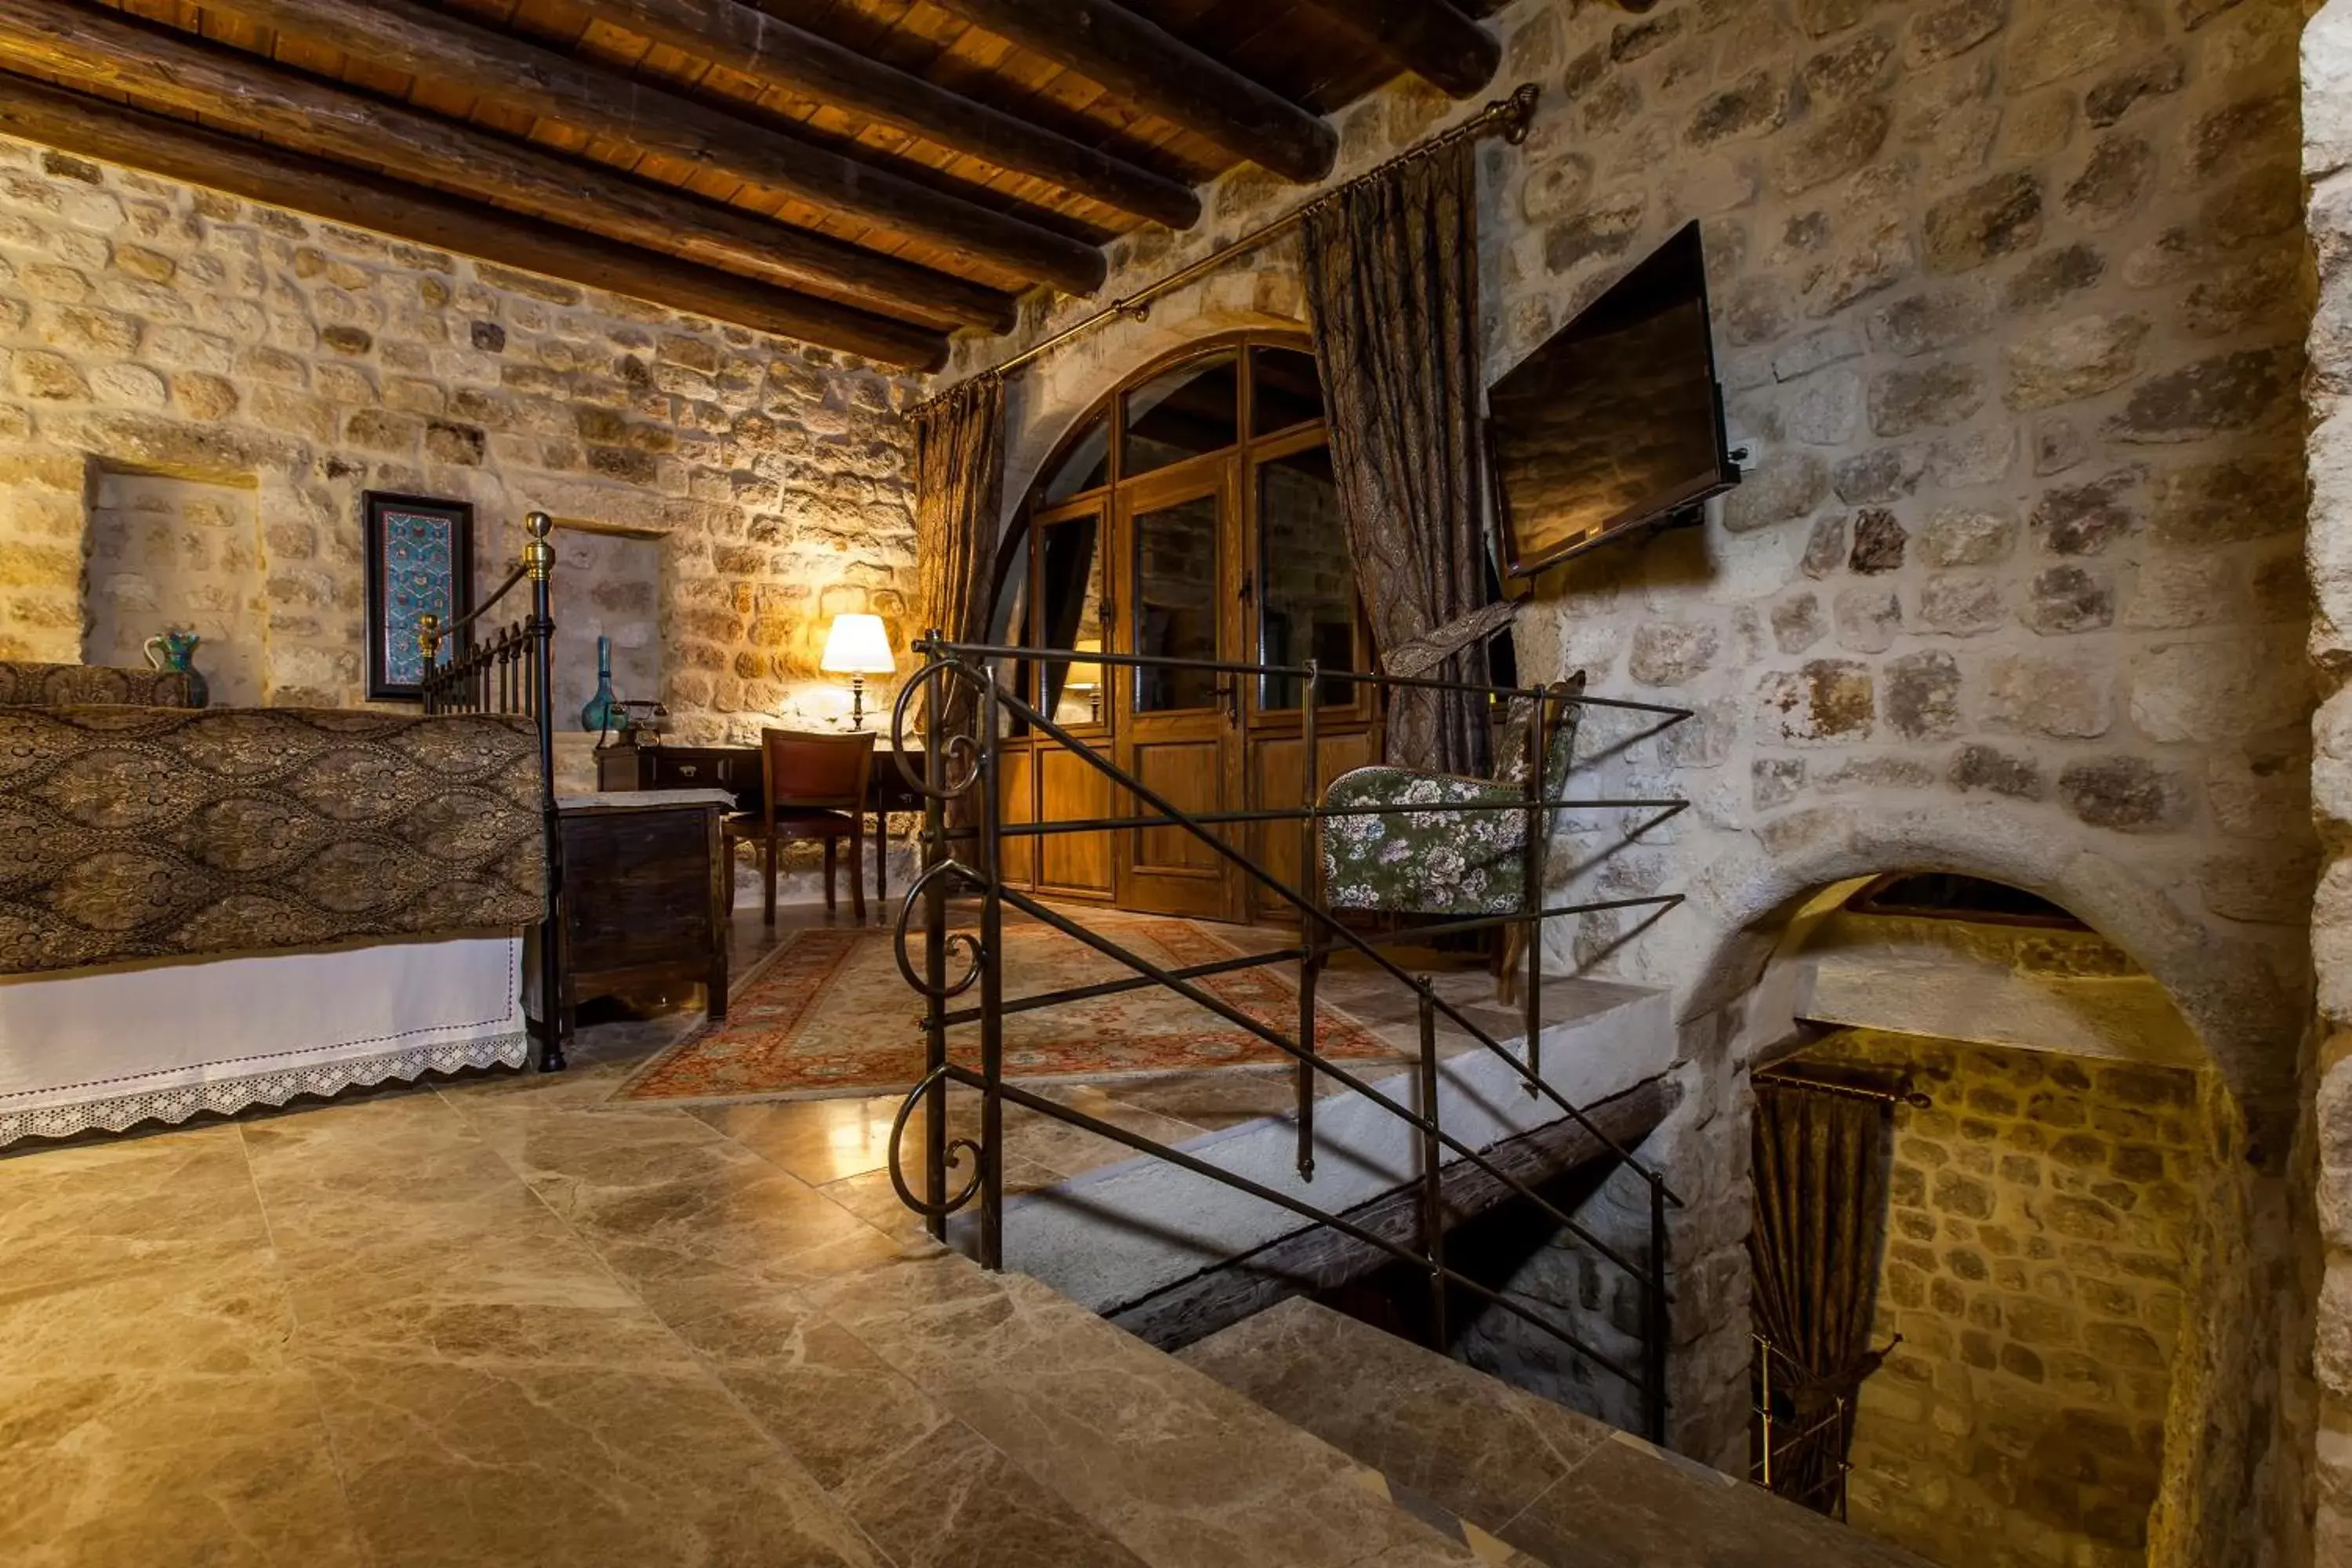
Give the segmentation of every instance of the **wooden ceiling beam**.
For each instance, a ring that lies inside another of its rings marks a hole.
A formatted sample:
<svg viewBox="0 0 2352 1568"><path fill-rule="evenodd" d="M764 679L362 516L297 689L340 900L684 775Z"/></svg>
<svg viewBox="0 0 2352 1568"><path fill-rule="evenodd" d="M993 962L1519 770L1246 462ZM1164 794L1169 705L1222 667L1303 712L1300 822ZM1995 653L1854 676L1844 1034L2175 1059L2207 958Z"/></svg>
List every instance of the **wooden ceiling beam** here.
<svg viewBox="0 0 2352 1568"><path fill-rule="evenodd" d="M1012 300L993 289L733 207L282 69L257 57L59 0L7 0L0 8L0 68L57 78L177 114L194 115L315 156L388 170L553 223L786 287L808 287L883 313L1006 330L1013 317Z"/></svg>
<svg viewBox="0 0 2352 1568"><path fill-rule="evenodd" d="M508 33L479 26L410 0L206 0L206 5L290 36L314 40L441 87L456 88L724 176L786 193L800 200L952 251L959 266L992 267L1078 295L1093 293L1105 278L1106 259L1094 245L914 181L776 129Z"/></svg>
<svg viewBox="0 0 2352 1568"><path fill-rule="evenodd" d="M538 221L419 186L409 185L26 79L0 79L0 133L292 210L440 250L458 252L908 369L937 370L946 360L947 339L935 331Z"/></svg>
<svg viewBox="0 0 2352 1568"><path fill-rule="evenodd" d="M1110 0L931 0L934 4L985 30L1010 39L1107 87L1118 98L1198 133L1216 145L1296 182L1311 184L1328 174L1336 158L1338 135L1323 120Z"/></svg>
<svg viewBox="0 0 2352 1568"><path fill-rule="evenodd" d="M1200 198L1189 186L880 62L737 0L572 0L574 6L594 18L713 61L756 81L855 111L873 121L1181 230L1199 221Z"/></svg>
<svg viewBox="0 0 2352 1568"><path fill-rule="evenodd" d="M1374 47L1390 62L1416 74L1457 100L1470 97L1486 89L1500 63L1499 41L1445 0L1307 0L1308 5Z"/></svg>

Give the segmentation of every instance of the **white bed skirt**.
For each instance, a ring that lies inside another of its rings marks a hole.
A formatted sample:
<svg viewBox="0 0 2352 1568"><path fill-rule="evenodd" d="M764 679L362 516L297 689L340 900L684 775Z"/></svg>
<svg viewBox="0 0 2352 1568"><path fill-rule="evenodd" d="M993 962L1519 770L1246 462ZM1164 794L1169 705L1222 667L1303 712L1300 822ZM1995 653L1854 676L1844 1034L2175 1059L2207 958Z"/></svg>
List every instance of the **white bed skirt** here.
<svg viewBox="0 0 2352 1568"><path fill-rule="evenodd" d="M60 1137L93 1129L121 1131L148 1119L176 1123L202 1110L226 1112L436 1071L525 1061L521 938L492 934L163 963L0 980L0 1147L29 1136Z"/></svg>

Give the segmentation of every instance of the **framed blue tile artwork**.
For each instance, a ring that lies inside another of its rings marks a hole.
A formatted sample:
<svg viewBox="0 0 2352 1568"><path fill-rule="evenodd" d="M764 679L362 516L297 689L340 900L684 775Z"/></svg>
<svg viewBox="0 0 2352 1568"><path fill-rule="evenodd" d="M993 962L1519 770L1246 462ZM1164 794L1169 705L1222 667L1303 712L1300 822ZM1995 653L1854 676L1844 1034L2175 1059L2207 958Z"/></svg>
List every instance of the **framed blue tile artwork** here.
<svg viewBox="0 0 2352 1568"><path fill-rule="evenodd" d="M420 618L429 612L446 624L467 613L472 606L473 512L470 503L370 490L363 495L367 603L367 699L373 700L421 700L424 663L418 635Z"/></svg>

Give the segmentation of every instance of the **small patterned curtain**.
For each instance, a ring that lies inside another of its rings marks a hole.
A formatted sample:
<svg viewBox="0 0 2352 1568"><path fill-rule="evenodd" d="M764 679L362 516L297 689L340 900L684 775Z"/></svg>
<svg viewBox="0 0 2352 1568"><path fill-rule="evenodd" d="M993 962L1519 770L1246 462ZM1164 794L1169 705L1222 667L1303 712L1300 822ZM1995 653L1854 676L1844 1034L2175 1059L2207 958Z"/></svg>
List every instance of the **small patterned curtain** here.
<svg viewBox="0 0 2352 1568"><path fill-rule="evenodd" d="M1381 652L1402 647L1481 607L1486 601L1479 440L1480 355L1475 148L1468 140L1433 149L1379 177L1349 186L1309 210L1304 228L1307 291L1329 421L1331 452L1363 603ZM1484 777L1490 762L1485 700L1468 694L1403 689L1392 692L1383 756L1391 763ZM1483 642L1455 651L1433 675L1481 684L1489 678Z"/></svg>
<svg viewBox="0 0 2352 1568"><path fill-rule="evenodd" d="M980 642L986 638L988 583L1002 508L1003 394L1002 378L991 374L965 383L914 417L916 501L920 616L911 636L937 626L950 641ZM940 737L973 733L978 699L962 683L934 683L926 703L945 698L945 711L926 710L927 735Z"/></svg>
<svg viewBox="0 0 2352 1568"><path fill-rule="evenodd" d="M1756 1330L1775 1348L1773 1491L1822 1511L1831 1511L1844 1489L1839 1483L1851 1445L1853 1407L1860 1386L1884 1358L1868 1346L1888 1209L1891 1105L1793 1086L1758 1083L1753 1131L1754 1221L1750 1237Z"/></svg>

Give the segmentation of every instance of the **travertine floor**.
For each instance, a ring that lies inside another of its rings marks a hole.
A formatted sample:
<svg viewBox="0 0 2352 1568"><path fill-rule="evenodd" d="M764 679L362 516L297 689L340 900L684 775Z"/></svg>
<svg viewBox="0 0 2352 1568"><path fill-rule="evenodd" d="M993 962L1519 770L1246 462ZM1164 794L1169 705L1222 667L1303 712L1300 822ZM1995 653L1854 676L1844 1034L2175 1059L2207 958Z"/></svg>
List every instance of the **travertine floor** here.
<svg viewBox="0 0 2352 1568"><path fill-rule="evenodd" d="M596 1030L567 1074L486 1079L0 1160L0 1561L10 1564L349 1563L1346 1564L1467 1563L1467 1553L1382 1499L1357 1463L1020 1277L989 1275L921 1240L880 1173L888 1108L870 1100L687 1111L606 1107L614 1084L676 1021ZM1242 1111L1169 1084L1067 1090L1170 1137ZM1047 1127L1013 1145L1033 1178L1105 1157Z"/></svg>

